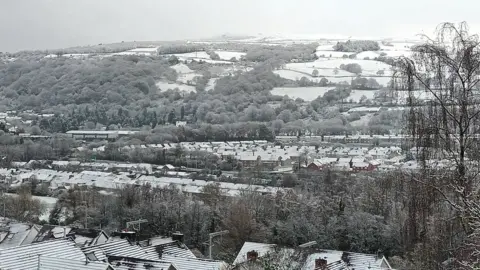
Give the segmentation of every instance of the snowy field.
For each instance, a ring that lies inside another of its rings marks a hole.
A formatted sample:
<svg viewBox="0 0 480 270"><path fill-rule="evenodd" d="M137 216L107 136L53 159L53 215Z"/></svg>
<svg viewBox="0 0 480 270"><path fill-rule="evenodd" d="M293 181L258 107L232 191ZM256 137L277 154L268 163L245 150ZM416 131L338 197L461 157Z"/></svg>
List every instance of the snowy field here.
<svg viewBox="0 0 480 270"><path fill-rule="evenodd" d="M183 60L195 58L200 59L210 59L210 57L206 52L202 51L198 51L196 52L187 53L179 54L171 54Z"/></svg>
<svg viewBox="0 0 480 270"><path fill-rule="evenodd" d="M228 61L224 61L226 60L230 60L231 56L229 59L221 60L211 60L210 56L205 52L203 51L200 51L196 52L187 53L179 54L168 54L171 55L176 56L180 61L193 60L199 62L201 61L213 64L232 64L232 62ZM223 56L233 55L239 56L242 53L236 52L225 52L225 51L222 53L227 53ZM219 53L219 56L223 59L221 55Z"/></svg>
<svg viewBox="0 0 480 270"><path fill-rule="evenodd" d="M381 49L381 52L385 53L390 57L394 57L407 56L405 57L411 56L411 48L416 45L416 43L402 42L393 42L390 44L394 46L386 46L382 44L380 45Z"/></svg>
<svg viewBox="0 0 480 270"><path fill-rule="evenodd" d="M283 78L295 81L298 80L299 80L303 77L305 77L312 81L314 81L318 80L318 79L300 72L289 70L275 70L273 72Z"/></svg>
<svg viewBox="0 0 480 270"><path fill-rule="evenodd" d="M379 61L369 60L343 59L344 58L334 59L322 59L322 58L313 62L297 63L290 63L286 64L286 69L294 70L311 74L314 69L330 69L334 70L335 68L339 69L340 65L345 64L355 63L359 64L362 68L362 74L366 76L371 75L375 75L379 70L383 70L387 76L391 74L391 66ZM351 73L346 72L350 75ZM343 75L339 73L338 75Z"/></svg>
<svg viewBox="0 0 480 270"><path fill-rule="evenodd" d="M316 50L319 51L332 51L333 53L334 49L335 43L330 43L332 44L320 44L317 48Z"/></svg>
<svg viewBox="0 0 480 270"><path fill-rule="evenodd" d="M324 62L336 61L334 60L323 60L325 61L320 61L301 63L289 63L285 65L286 69L301 72L306 73L311 75L316 68L319 72L319 76L355 76L355 74L339 69L338 66L334 66L330 65L324 66ZM335 71L336 67L338 72L336 75L334 71Z"/></svg>
<svg viewBox="0 0 480 270"><path fill-rule="evenodd" d="M363 71L362 74L366 76L369 75L375 75L380 70L384 70L385 74L389 74L390 72L391 66L382 62L378 61L370 60L366 60L344 59L340 59L322 60L320 59L312 63L316 66L324 68L338 68L342 64L358 63L361 66Z"/></svg>
<svg viewBox="0 0 480 270"><path fill-rule="evenodd" d="M192 81L193 81L194 78L198 76L202 76L201 74L193 73L187 73L183 74L179 74L178 79L177 77L177 82L181 83L186 84Z"/></svg>
<svg viewBox="0 0 480 270"><path fill-rule="evenodd" d="M314 100L319 96L323 96L328 91L332 89L334 89L334 87L277 87L270 91L274 95L278 95L282 96L286 95L293 99L300 98L306 101L310 101Z"/></svg>
<svg viewBox="0 0 480 270"><path fill-rule="evenodd" d="M334 75L334 69L318 69L320 75L325 78L330 82L335 83L340 83L345 82L350 83L353 78L354 80L357 76L351 73L339 69L338 75ZM283 78L295 81L300 80L303 76L310 80L316 82L318 82L323 78L319 77L313 77L310 75L304 74L311 70L309 68L305 68L299 67L298 70L304 70L305 73L301 71L287 70L276 70L273 72ZM378 83L382 85L387 86L391 79L391 77L387 76L383 77L379 77L375 76L376 77L362 76L366 78L371 78L375 79Z"/></svg>
<svg viewBox="0 0 480 270"><path fill-rule="evenodd" d="M338 83L345 82L350 83L351 79L356 77L356 76L350 73L343 71L343 72L347 73L346 76L340 77L335 77L335 75L329 76L327 75L331 73L334 74L332 70L319 70L319 74L323 76L321 77L314 77L298 71L288 70L277 70L273 72L283 78L292 80L294 81L299 80L303 77L305 77L311 81L315 82L319 82L322 78L322 77L327 78L329 82ZM339 73L340 75L340 70Z"/></svg>
<svg viewBox="0 0 480 270"><path fill-rule="evenodd" d="M315 54L319 57L323 57L322 56L326 58L343 58L344 55L346 55L348 56L355 53L347 52L330 51L326 50L317 50Z"/></svg>
<svg viewBox="0 0 480 270"><path fill-rule="evenodd" d="M190 69L187 65L183 64L178 64L170 67L175 70L178 73L194 73L194 71Z"/></svg>
<svg viewBox="0 0 480 270"><path fill-rule="evenodd" d="M356 59L363 60L366 58L373 59L377 57L379 57L381 52L373 51L365 51L360 53L359 52L356 56Z"/></svg>
<svg viewBox="0 0 480 270"><path fill-rule="evenodd" d="M209 91L213 90L216 84L216 81L219 79L217 78L211 78L208 82L206 87L205 90L205 91Z"/></svg>
<svg viewBox="0 0 480 270"><path fill-rule="evenodd" d="M352 91L350 95L347 99L347 101L349 101L351 100L356 103L360 103L359 102L362 96L365 96L367 99L372 100L374 99L375 95L378 91L379 90L352 90Z"/></svg>
<svg viewBox="0 0 480 270"><path fill-rule="evenodd" d="M240 60L242 56L246 55L247 54L243 52L225 51L215 51L219 56L221 60L224 60L229 61L234 57L238 60Z"/></svg>
<svg viewBox="0 0 480 270"><path fill-rule="evenodd" d="M402 56L409 57L413 54L411 53L413 52L404 50L400 50L398 51L382 51L382 52L387 54L388 57L394 57L394 58Z"/></svg>
<svg viewBox="0 0 480 270"><path fill-rule="evenodd" d="M185 84L172 83L160 81L156 83L156 86L159 88L160 92L164 92L170 89L174 89L177 88L181 91L186 92L196 92L196 90L194 86L185 85Z"/></svg>

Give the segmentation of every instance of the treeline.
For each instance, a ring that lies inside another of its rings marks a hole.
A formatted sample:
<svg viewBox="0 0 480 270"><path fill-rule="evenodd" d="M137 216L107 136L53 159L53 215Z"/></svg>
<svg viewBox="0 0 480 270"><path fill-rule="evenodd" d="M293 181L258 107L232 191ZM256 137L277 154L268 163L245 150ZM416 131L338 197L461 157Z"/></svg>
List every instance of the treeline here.
<svg viewBox="0 0 480 270"><path fill-rule="evenodd" d="M159 126L151 131L141 132L132 135L131 138L136 138L143 142L151 144L170 142L188 142L201 141L205 142L212 141L223 141L262 140L272 141L275 139L275 135L269 127L263 123L259 122L246 122L242 123L235 123L219 125L212 125L206 124L180 127L172 126Z"/></svg>
<svg viewBox="0 0 480 270"><path fill-rule="evenodd" d="M28 139L13 135L7 134L0 130L0 144L1 158L0 165L3 166L9 167L13 161L20 161L27 162L31 160L60 160L69 158L76 144L73 139L60 136L45 140L37 141L32 141Z"/></svg>
<svg viewBox="0 0 480 270"><path fill-rule="evenodd" d="M337 42L337 44L333 47L335 51L346 52L355 52L372 51L376 51L380 50L380 46L379 46L378 42L369 40L349 40L345 42Z"/></svg>
<svg viewBox="0 0 480 270"><path fill-rule="evenodd" d="M373 78L367 78L359 76L352 80L351 84L352 88L360 90L377 90L381 88L380 84Z"/></svg>
<svg viewBox="0 0 480 270"><path fill-rule="evenodd" d="M252 49L248 50L244 58L248 61L257 62L264 62L270 59L278 59L282 60L286 62L290 62L295 59L299 62L308 62L317 59L317 57L315 53L319 43L313 43L311 44L297 44L289 46L265 46Z"/></svg>

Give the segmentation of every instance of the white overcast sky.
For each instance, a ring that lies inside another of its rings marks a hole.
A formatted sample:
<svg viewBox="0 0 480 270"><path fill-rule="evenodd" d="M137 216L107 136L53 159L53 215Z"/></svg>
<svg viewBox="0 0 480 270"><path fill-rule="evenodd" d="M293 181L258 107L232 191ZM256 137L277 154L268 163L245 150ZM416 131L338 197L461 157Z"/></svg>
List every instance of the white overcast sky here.
<svg viewBox="0 0 480 270"><path fill-rule="evenodd" d="M480 0L403 0L399 1L387 0L0 0L0 51L13 52L28 49L50 49L92 44L139 40L169 40L213 37L226 33L235 34L270 34L337 35L361 37L397 37L401 36L410 37L418 33L430 31L439 23L447 21L454 22L467 21L473 31L480 28L480 18L478 14Z"/></svg>

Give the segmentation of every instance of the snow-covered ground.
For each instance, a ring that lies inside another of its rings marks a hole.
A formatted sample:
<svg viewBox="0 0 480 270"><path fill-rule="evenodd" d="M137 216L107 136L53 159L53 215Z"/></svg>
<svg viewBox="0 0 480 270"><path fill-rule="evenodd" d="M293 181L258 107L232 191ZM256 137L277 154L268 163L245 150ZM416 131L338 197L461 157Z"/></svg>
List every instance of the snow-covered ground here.
<svg viewBox="0 0 480 270"><path fill-rule="evenodd" d="M357 76L356 75L342 70L338 70L338 74L335 75L334 69L318 69L319 73L321 77L314 77L310 75L304 74L311 70L309 68L299 67L295 69L300 71L288 70L276 70L273 72L283 78L295 81L300 80L303 76L310 80L315 82L319 82L322 78L322 77L326 78L330 82L334 83L338 83L345 82L350 83L353 78L354 80ZM391 79L389 76L381 77L373 76L375 77L365 76L363 77L368 78L373 78L380 84L385 86L389 83Z"/></svg>
<svg viewBox="0 0 480 270"><path fill-rule="evenodd" d="M188 83L193 81L194 78L198 76L202 76L201 74L193 73L187 73L183 74L179 74L178 79L177 77L177 82L185 84L189 84Z"/></svg>
<svg viewBox="0 0 480 270"><path fill-rule="evenodd" d="M242 56L246 55L247 54L243 52L225 51L215 51L219 56L221 60L224 60L229 61L234 57L238 60L240 60Z"/></svg>
<svg viewBox="0 0 480 270"><path fill-rule="evenodd" d="M175 70L176 70L177 73L193 73L194 71L190 69L187 65L183 64L178 64L170 67Z"/></svg>
<svg viewBox="0 0 480 270"><path fill-rule="evenodd" d="M324 50L317 50L316 53L317 56L321 58L343 58L344 55L346 55L348 56L355 53L347 52L330 51Z"/></svg>
<svg viewBox="0 0 480 270"><path fill-rule="evenodd" d="M303 73L291 70L276 70L273 72L283 78L295 81L298 80L299 80L303 77L305 77L309 79L310 80L315 81L319 79L317 78L315 78L309 75L303 74Z"/></svg>
<svg viewBox="0 0 480 270"><path fill-rule="evenodd" d="M373 100L375 96L376 95L374 94L378 92L378 90L352 90L351 94L350 95L347 99L347 101L348 101L352 100L353 102L358 103L363 95L364 96L368 99L371 100Z"/></svg>
<svg viewBox="0 0 480 270"><path fill-rule="evenodd" d="M219 79L217 78L211 78L208 82L206 87L205 90L205 91L209 91L213 90L216 84L216 81Z"/></svg>
<svg viewBox="0 0 480 270"><path fill-rule="evenodd" d="M411 51L401 50L397 50L399 51L382 51L382 53L384 53L389 57L394 57L394 58L402 56L409 57L413 54L412 53Z"/></svg>
<svg viewBox="0 0 480 270"><path fill-rule="evenodd" d="M184 84L172 83L161 81L160 81L156 83L156 85L162 93L170 89L174 89L177 88L181 91L186 92L196 92L196 90L194 86L186 85Z"/></svg>
<svg viewBox="0 0 480 270"><path fill-rule="evenodd" d="M323 96L328 91L332 89L334 89L334 87L277 87L270 91L274 95L278 95L282 96L286 95L293 99L300 98L306 101L310 101L314 100L319 96Z"/></svg>
<svg viewBox="0 0 480 270"><path fill-rule="evenodd" d="M339 70L340 65L345 64L355 63L359 64L362 68L362 75L366 76L371 75L375 76L379 70L383 70L386 76L387 75L391 74L391 66L380 61L368 60L346 59L341 58L335 59L323 59L321 58L313 62L297 63L290 63L286 64L286 69L290 69L311 74L314 69L331 69L332 71L337 67ZM337 76L348 75L338 73ZM349 75L353 74L347 72Z"/></svg>
<svg viewBox="0 0 480 270"><path fill-rule="evenodd" d="M405 57L411 56L411 48L417 44L419 44L420 43L404 42L391 42L391 46L386 46L382 44L380 45L381 49L381 52L386 54L386 55L390 57L394 57L407 56Z"/></svg>
<svg viewBox="0 0 480 270"><path fill-rule="evenodd" d="M363 60L366 58L373 59L380 56L380 52L374 51L366 51L359 53L356 55L356 59Z"/></svg>
<svg viewBox="0 0 480 270"><path fill-rule="evenodd" d="M317 48L316 50L319 51L334 51L334 48L332 48L336 45L333 43L330 43L326 44L320 44Z"/></svg>
<svg viewBox="0 0 480 270"><path fill-rule="evenodd" d="M387 76L390 72L391 66L385 63L379 61L369 60L344 59L339 59L323 60L320 59L314 62L314 64L320 67L329 68L336 68L343 64L357 63L361 66L363 71L361 75L375 75L379 70L383 70Z"/></svg>
<svg viewBox="0 0 480 270"><path fill-rule="evenodd" d="M171 55L176 56L179 60L183 61L190 60L194 60L198 62L202 61L205 62L213 64L232 64L233 62L222 60L212 60L208 54L206 52L202 51L198 51L196 52L187 53L179 54L168 54ZM224 52L222 53L228 53L223 56L235 55L237 56L242 53L239 52ZM222 59L223 59L221 55L219 55ZM231 56L230 58L225 60L230 60Z"/></svg>
<svg viewBox="0 0 480 270"><path fill-rule="evenodd" d="M182 60L191 59L195 58L198 59L211 59L209 55L204 51L199 51L195 52L179 54L171 54L177 57Z"/></svg>
<svg viewBox="0 0 480 270"><path fill-rule="evenodd" d="M324 76L329 81L335 83L347 82L350 83L351 79L356 77L356 76L350 73L344 71L342 72L349 73L341 77L336 77L336 75L331 75L335 73L333 73L333 69L331 70L319 70L319 74L323 77L314 77L305 73L302 73L302 71L286 70L277 70L273 72L283 78L292 80L294 81L299 80L303 77L305 77L311 81L315 82L319 82ZM339 75L340 73L342 71L339 71Z"/></svg>
<svg viewBox="0 0 480 270"><path fill-rule="evenodd" d="M301 72L307 73L311 75L315 69L317 69L319 73L318 72L319 76L335 76L333 75L342 76L355 76L355 74L342 70L341 70L337 67L327 66L323 65L323 62L326 62L330 60L326 60L324 61L300 63L290 63L286 64L286 69ZM337 68L338 73L336 75L335 72L335 68Z"/></svg>

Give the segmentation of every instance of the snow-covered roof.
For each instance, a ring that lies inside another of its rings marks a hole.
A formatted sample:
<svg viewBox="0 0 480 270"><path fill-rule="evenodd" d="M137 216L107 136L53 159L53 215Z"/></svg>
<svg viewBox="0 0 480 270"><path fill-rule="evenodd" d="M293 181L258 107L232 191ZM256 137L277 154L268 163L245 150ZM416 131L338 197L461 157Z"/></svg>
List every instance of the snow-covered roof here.
<svg viewBox="0 0 480 270"><path fill-rule="evenodd" d="M270 244L251 242L245 242L233 263L234 266L243 263L247 261L247 253L251 251L254 251L258 253L258 257L260 257L264 256L270 252L274 250L275 244Z"/></svg>

